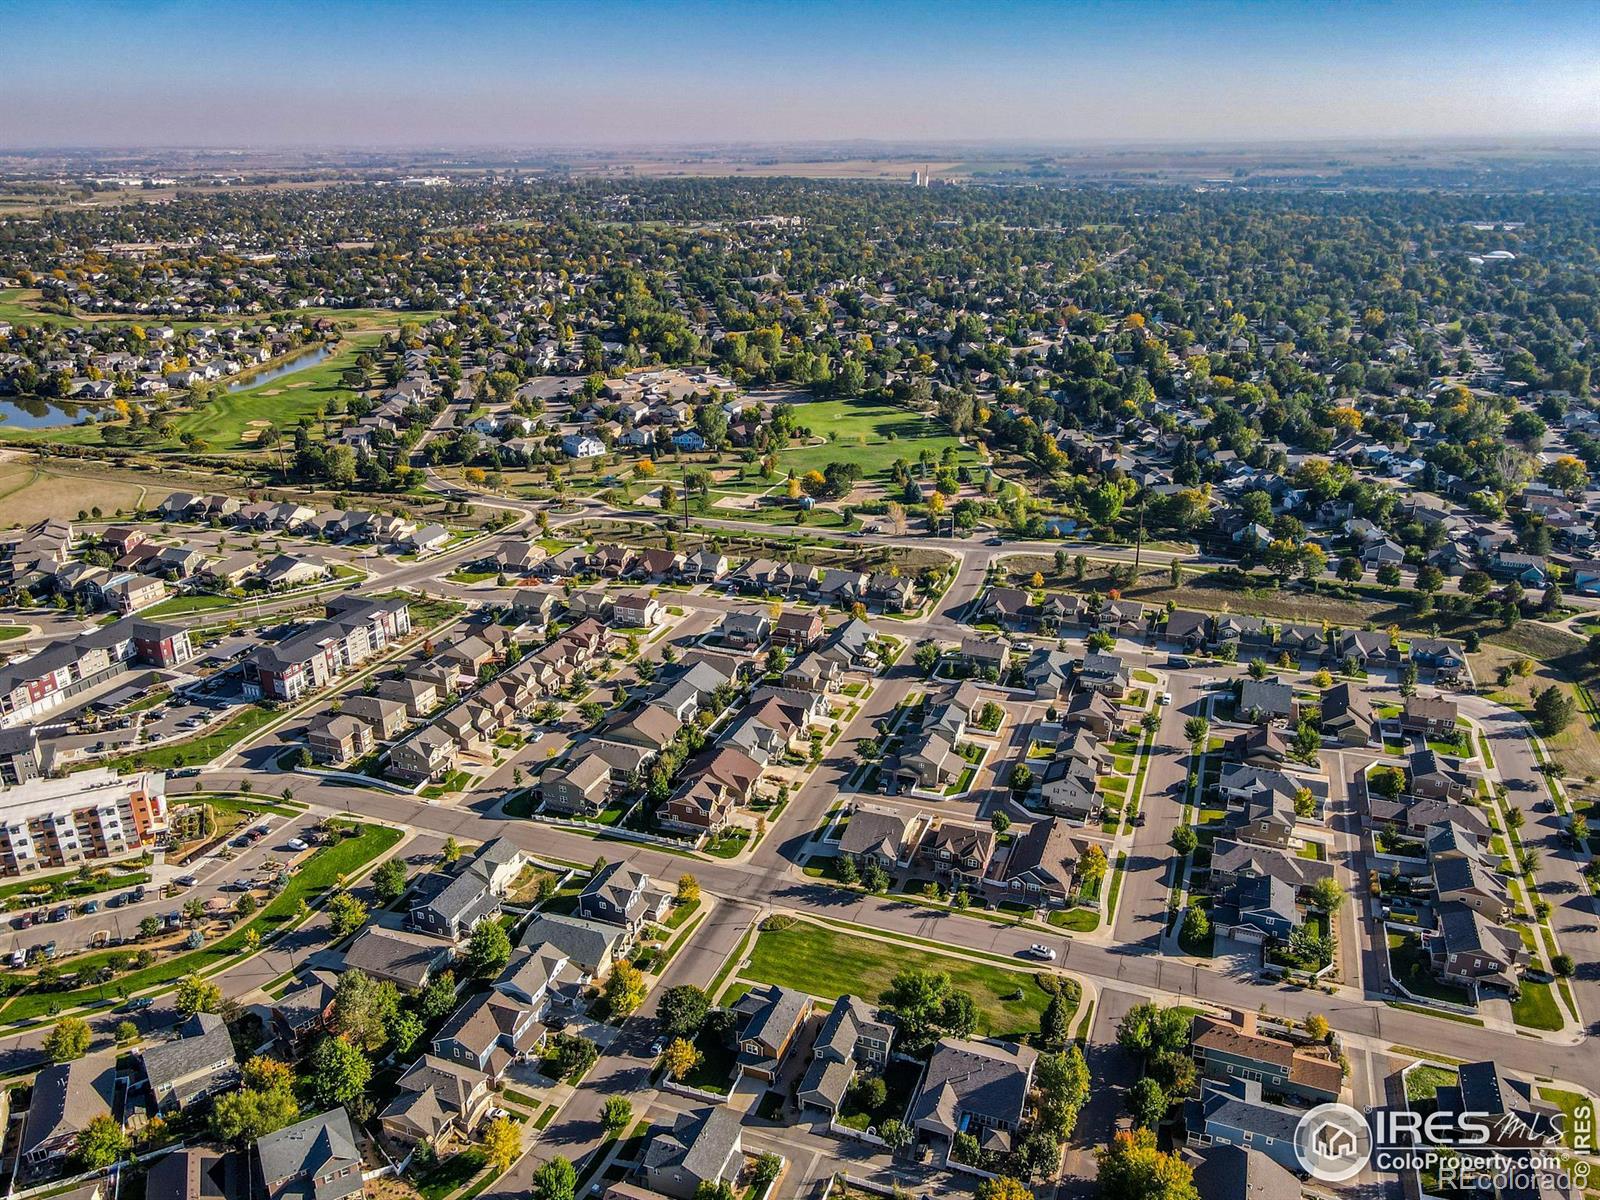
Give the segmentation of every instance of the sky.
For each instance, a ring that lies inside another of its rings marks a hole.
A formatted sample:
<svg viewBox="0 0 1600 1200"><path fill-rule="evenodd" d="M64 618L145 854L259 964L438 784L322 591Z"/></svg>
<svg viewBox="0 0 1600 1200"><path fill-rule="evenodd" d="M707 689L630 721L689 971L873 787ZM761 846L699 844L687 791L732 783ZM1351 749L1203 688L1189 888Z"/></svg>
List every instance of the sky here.
<svg viewBox="0 0 1600 1200"><path fill-rule="evenodd" d="M0 0L0 146L569 146L850 140L1086 142L1600 135L1600 0L1190 0L926 1L556 0Z"/></svg>

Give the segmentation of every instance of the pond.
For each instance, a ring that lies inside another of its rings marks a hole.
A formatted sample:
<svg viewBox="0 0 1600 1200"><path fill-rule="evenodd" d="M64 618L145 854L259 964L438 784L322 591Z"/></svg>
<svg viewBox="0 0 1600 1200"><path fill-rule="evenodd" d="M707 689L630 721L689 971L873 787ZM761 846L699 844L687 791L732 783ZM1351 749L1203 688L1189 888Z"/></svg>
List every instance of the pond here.
<svg viewBox="0 0 1600 1200"><path fill-rule="evenodd" d="M227 394L255 388L297 372L304 370L325 360L330 355L326 346L318 346L283 363L230 383L226 389Z"/></svg>
<svg viewBox="0 0 1600 1200"><path fill-rule="evenodd" d="M29 397L16 399L0 400L0 425L29 429L40 429L61 427L94 421L95 406L80 404L69 401L52 401Z"/></svg>

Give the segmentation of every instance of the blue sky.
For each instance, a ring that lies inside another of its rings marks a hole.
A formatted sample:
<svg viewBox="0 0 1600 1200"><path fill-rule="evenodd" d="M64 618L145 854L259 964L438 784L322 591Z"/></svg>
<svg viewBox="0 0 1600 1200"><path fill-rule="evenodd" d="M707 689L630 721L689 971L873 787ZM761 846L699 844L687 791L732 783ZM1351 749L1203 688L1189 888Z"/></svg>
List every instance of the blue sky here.
<svg viewBox="0 0 1600 1200"><path fill-rule="evenodd" d="M6 64L0 145L231 144L626 144L867 138L933 140L1248 140L1367 136L1600 134L1600 3L1584 2L1245 2L1241 0L981 4L947 0L836 3L612 2L261 0L0 0Z"/></svg>

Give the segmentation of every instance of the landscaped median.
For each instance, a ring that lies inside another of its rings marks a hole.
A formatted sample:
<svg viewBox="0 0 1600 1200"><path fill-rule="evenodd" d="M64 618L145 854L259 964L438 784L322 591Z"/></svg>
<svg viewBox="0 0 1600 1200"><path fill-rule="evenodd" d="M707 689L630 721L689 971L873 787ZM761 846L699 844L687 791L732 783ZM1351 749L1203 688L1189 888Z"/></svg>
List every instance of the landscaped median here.
<svg viewBox="0 0 1600 1200"><path fill-rule="evenodd" d="M13 987L28 989L12 996L0 1009L0 1020L13 1025L81 1006L100 1006L112 1003L118 997L150 989L197 972L214 973L245 948L249 932L254 929L265 943L273 934L296 921L302 900L309 904L343 881L348 881L397 844L405 834L400 829L374 825L352 825L355 833L317 850L260 911L211 944L115 978L105 984L71 988L38 986L37 976L17 975L6 977ZM129 950L109 950L71 961L69 969L79 975L108 966L115 957L129 958Z"/></svg>

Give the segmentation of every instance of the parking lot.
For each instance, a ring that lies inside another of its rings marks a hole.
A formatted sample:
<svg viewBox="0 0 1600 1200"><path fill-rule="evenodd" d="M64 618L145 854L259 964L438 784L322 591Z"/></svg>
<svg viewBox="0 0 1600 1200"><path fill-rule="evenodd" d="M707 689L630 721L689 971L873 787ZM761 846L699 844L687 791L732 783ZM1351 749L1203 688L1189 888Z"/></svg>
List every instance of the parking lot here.
<svg viewBox="0 0 1600 1200"><path fill-rule="evenodd" d="M87 949L154 944L185 925L183 907L197 898L214 910L208 919L226 916L243 893L254 893L259 901L268 895L267 885L275 874L290 867L310 850L309 832L318 819L304 812L290 817L264 813L250 820L240 833L199 860L182 866L167 863L158 850L149 883L110 891L87 898L25 908L5 914L5 934L0 950L14 965L38 959L64 956ZM140 925L150 916L162 921L163 933L153 938L141 936ZM251 839L247 834L255 828L266 832Z"/></svg>

